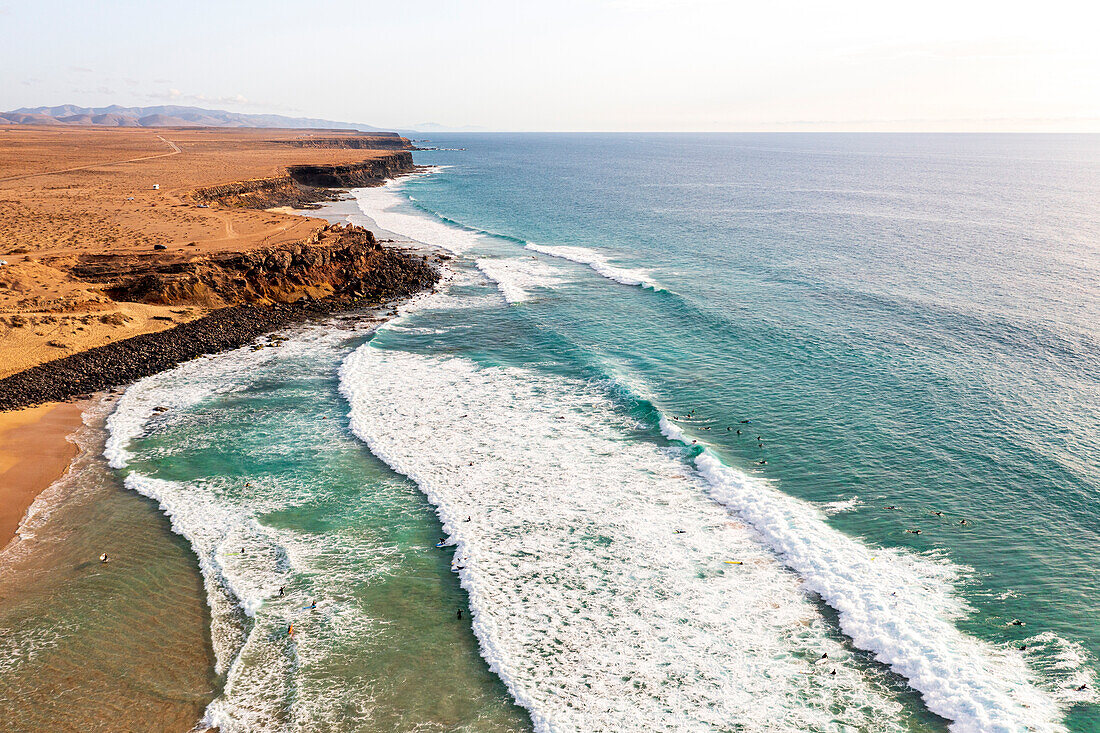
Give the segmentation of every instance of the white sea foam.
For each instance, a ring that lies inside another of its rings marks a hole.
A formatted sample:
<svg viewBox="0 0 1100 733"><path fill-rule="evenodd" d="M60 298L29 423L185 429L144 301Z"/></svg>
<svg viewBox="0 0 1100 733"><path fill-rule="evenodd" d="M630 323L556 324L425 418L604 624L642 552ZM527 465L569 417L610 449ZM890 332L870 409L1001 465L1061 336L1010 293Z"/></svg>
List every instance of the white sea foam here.
<svg viewBox="0 0 1100 733"><path fill-rule="evenodd" d="M638 481L592 464L592 485L582 488L562 468L586 465L576 456L540 448L554 444L554 431L574 427L569 410L556 426L543 425L544 404L576 403L578 386L564 392L548 387L532 374L482 374L458 359L427 365L365 345L342 368L342 386L352 403L353 428L383 460L420 483L469 560L462 577L478 617L474 625L487 659L542 729L601 727L612 719L621 728L623 710L600 695L629 700L649 728L662 718L607 678L595 694L558 681L548 694L544 686L549 676L575 681L575 669L554 670L545 660L533 661L526 647L533 644L550 658L569 650L568 633L548 624L546 603L570 601L555 587L546 596L510 598L499 590L525 572L560 580L566 569L545 570L547 553L540 551L538 564L524 562L522 545L494 521L500 513L517 514L517 507L548 499L533 515L547 517L579 495L590 501L595 486L615 495L604 479L611 474L638 491ZM829 527L821 510L780 493L763 482L724 464L708 450L696 457L697 471L707 479L707 493L745 518L800 577L807 588L838 610L843 632L911 682L933 711L954 721L953 731L1060 731L1063 696L1042 683L1018 652L998 648L960 632L954 622L969 612L953 590L957 568L897 550L875 550ZM624 284L661 289L648 272L613 265L604 253L584 248L527 244L530 250L587 265L603 276ZM390 400L368 399L360 378L369 373L393 393ZM497 493L501 495L472 528L455 521ZM475 429L449 430L456 410L478 416ZM661 415L661 428L673 441L695 442L680 428ZM538 535L542 550L549 540L538 522L512 522ZM515 384L528 382L541 399L521 402ZM476 400L485 381L493 382L499 393ZM843 512L856 506L854 499L824 508ZM429 241L438 243L432 233L419 221L414 228ZM575 550L557 546L551 557L568 557ZM660 699L660 685L647 680L646 689ZM594 515L613 511L592 500ZM740 710L737 719L753 728L751 716ZM534 455L557 467L531 466ZM592 561L630 562L603 554ZM608 463L623 450L618 448L604 452ZM737 704L727 698L716 710L729 710ZM558 497L555 487L568 487L570 496ZM389 366L402 362L390 384ZM580 702L593 702L607 717ZM627 597L640 591L615 589ZM461 462L466 456L475 459L472 467ZM475 529L493 536L487 542ZM540 637L553 634L552 644ZM412 370L420 380L407 379ZM481 426L488 416L491 429Z"/></svg>
<svg viewBox="0 0 1100 733"><path fill-rule="evenodd" d="M469 594L474 628L485 657L519 703L530 711L537 730L699 730L742 726L747 730L899 730L900 707L885 689L830 636L827 623L799 588L799 580L762 547L757 533L706 497L706 484L663 448L624 434L623 417L605 395L586 384L515 369L478 367L464 359L419 356L366 345L357 350L341 367L341 387L351 403L352 428L384 462L416 481L435 506L462 564L460 580Z"/></svg>
<svg viewBox="0 0 1100 733"><path fill-rule="evenodd" d="M847 499L837 500L830 502L826 502L819 505L822 512L827 516L850 512L862 507L864 504L858 496L853 496Z"/></svg>
<svg viewBox="0 0 1100 733"><path fill-rule="evenodd" d="M1060 731L1063 712L1057 695L1051 693L1017 651L1002 649L960 632L954 622L967 613L967 607L954 592L955 567L900 550L873 548L831 528L817 508L780 492L762 480L728 466L708 449L695 457L696 468L710 482L710 494L750 523L803 581L805 587L838 611L841 629L857 647L867 650L918 689L928 709L952 721L953 732L993 733L1025 730Z"/></svg>
<svg viewBox="0 0 1100 733"><path fill-rule="evenodd" d="M526 248L540 253L586 265L602 276L625 285L638 286L658 291L667 290L654 280L652 274L647 270L612 264L606 254L589 248L576 246L553 246L527 243Z"/></svg>
<svg viewBox="0 0 1100 733"><path fill-rule="evenodd" d="M532 257L498 257L494 258L480 258L475 261L479 270L496 283L499 290L507 302L512 304L527 301L531 296L531 291L538 288L552 288L567 281L562 272Z"/></svg>
<svg viewBox="0 0 1100 733"><path fill-rule="evenodd" d="M328 678L321 685L307 673L313 665L324 665L334 645L361 646L374 632L374 622L344 593L349 583L362 580L364 567L382 573L387 566L385 554L358 533L331 532L302 534L263 523L262 515L297 505L309 487L290 485L275 477L256 477L248 484L215 476L183 482L155 478L130 469L124 480L128 488L156 500L170 520L173 530L187 539L198 558L211 614L211 632L217 671L226 675L225 689L207 708L203 723L226 732L348 730L369 716L370 693L354 682ZM108 421L110 436L105 454L116 468L128 468L135 458L157 457L147 446L135 457L132 442L152 428L173 430L173 443L160 449L161 459L204 448L208 439L201 421L194 425L193 409L213 396L245 390L276 366L285 377L288 362L296 362L306 375L327 358L334 366L339 347L348 337L348 331L317 326L295 335L278 348L254 352L247 348L188 363L130 386ZM324 600L314 612L301 610L313 593ZM284 632L292 620L301 633L291 640ZM309 430L340 431L333 420ZM272 444L272 451L286 451L286 444ZM155 412L157 405L171 408L166 413ZM289 586L285 596L278 595L280 586Z"/></svg>
<svg viewBox="0 0 1100 733"><path fill-rule="evenodd" d="M441 247L456 254L466 252L481 243L483 236L479 233L451 225L423 213L411 213L401 210L406 201L398 192L404 179L396 179L378 187L356 189L352 191L361 211L372 219L382 228L400 234L420 243Z"/></svg>

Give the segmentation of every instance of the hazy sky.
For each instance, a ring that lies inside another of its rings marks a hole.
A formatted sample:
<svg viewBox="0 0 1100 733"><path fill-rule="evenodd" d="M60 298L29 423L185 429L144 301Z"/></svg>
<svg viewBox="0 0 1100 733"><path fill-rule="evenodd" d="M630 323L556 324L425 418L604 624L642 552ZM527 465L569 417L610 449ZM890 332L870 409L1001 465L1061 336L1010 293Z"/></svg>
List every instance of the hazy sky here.
<svg viewBox="0 0 1100 733"><path fill-rule="evenodd" d="M427 122L511 130L801 130L811 129L1100 130L1100 4L1093 2L844 1L594 0L526 1L251 2L8 1L0 0L0 108L74 103L87 106L177 103L254 112L273 112L398 127Z"/></svg>

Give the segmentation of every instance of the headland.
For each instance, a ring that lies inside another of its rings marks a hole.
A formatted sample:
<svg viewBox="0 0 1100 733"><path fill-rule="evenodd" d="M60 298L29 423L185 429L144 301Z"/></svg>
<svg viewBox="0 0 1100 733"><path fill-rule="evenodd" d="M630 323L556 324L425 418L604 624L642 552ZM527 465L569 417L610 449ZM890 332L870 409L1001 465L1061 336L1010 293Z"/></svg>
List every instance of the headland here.
<svg viewBox="0 0 1100 733"><path fill-rule="evenodd" d="M197 356L243 345L262 334L303 319L405 297L433 285L439 277L424 255L381 245L369 231L290 213L290 208L307 208L340 195L333 189L370 186L414 169L409 141L396 135L336 130L182 128L22 127L0 128L0 404L4 449L20 455L20 462L0 466L6 478L2 500L17 523L35 496L63 472L75 450L65 437L80 426L80 408L65 403L160 371ZM9 541L16 527L0 517L0 545ZM31 455L41 457L33 471L19 469Z"/></svg>

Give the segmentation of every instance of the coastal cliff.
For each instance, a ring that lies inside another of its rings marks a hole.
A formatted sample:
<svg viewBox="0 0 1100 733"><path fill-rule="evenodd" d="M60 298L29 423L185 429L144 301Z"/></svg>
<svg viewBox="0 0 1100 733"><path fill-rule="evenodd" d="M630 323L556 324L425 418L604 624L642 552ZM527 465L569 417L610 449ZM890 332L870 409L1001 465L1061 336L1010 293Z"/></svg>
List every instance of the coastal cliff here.
<svg viewBox="0 0 1100 733"><path fill-rule="evenodd" d="M243 345L263 333L306 318L352 308L382 304L434 286L439 277L426 256L380 244L369 230L274 212L258 217L256 211L286 206L300 208L341 196L339 189L379 185L387 179L416 169L410 151L389 149L359 160L304 163L298 154L281 175L163 191L153 185L140 203L130 196L123 205L142 210L142 220L167 220L163 236L127 246L23 250L23 256L14 263L5 262L0 287L9 289L16 312L0 316L0 327L9 341L42 342L43 348L71 352L60 358L49 359L0 379L0 411L63 399L144 377L203 354ZM107 334L142 328L147 332L81 347L82 334ZM60 284L34 298L26 297L27 283L48 277ZM322 146L359 148L360 137L311 141ZM395 146L408 143L395 135L387 139ZM201 228L214 221L218 229ZM190 230L195 241L185 242Z"/></svg>
<svg viewBox="0 0 1100 733"><path fill-rule="evenodd" d="M103 283L107 294L114 300L166 305L199 305L216 308L237 304L260 305L344 296L376 302L389 297L404 295L434 284L436 276L422 258L379 244L370 230L348 225L328 225L304 242L242 252L230 252L184 262L150 263L105 255L85 258L73 268L74 273L86 281Z"/></svg>
<svg viewBox="0 0 1100 733"><path fill-rule="evenodd" d="M416 170L410 151L399 151L357 163L335 164L293 165L287 167L286 175L228 183L197 189L191 193L190 199L199 204L215 203L230 207L264 209L282 206L301 208L335 198L335 194L329 189L379 186L387 179Z"/></svg>
<svg viewBox="0 0 1100 733"><path fill-rule="evenodd" d="M299 244L220 255L189 262L169 262L149 265L103 258L80 263L73 270L90 281L100 281L113 299L160 304L199 304L217 309L206 316L160 332L144 334L41 364L0 380L0 410L13 409L101 390L159 372L198 356L244 345L266 332L306 319L357 307L374 306L433 287L440 277L428 257L380 245L370 231L355 226L326 226L315 238Z"/></svg>
<svg viewBox="0 0 1100 733"><path fill-rule="evenodd" d="M344 137L313 137L298 139L272 141L293 147L308 148L325 148L406 150L412 148L412 143L409 139L396 134L374 133L370 136Z"/></svg>

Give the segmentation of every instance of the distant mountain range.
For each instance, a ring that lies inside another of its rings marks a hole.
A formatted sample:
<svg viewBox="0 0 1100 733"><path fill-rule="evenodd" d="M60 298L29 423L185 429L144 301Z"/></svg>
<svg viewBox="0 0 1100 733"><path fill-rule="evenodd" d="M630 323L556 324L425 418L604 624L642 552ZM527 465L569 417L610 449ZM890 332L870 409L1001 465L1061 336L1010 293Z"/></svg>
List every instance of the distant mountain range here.
<svg viewBox="0 0 1100 733"><path fill-rule="evenodd" d="M312 118L301 118L270 114L247 114L185 106L166 105L145 107L125 107L117 105L93 108L70 105L49 107L22 108L0 114L0 125L89 125L119 127L236 127L271 128L348 129L366 131L382 131L378 128L364 124L341 122Z"/></svg>

